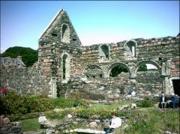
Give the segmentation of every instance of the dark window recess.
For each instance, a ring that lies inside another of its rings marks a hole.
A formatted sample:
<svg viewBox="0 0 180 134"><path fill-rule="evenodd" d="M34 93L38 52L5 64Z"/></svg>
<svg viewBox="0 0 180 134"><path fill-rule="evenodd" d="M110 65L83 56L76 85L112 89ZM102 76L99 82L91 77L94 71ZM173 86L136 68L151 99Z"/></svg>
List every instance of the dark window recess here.
<svg viewBox="0 0 180 134"><path fill-rule="evenodd" d="M57 37L57 34L55 33L50 34L55 37Z"/></svg>
<svg viewBox="0 0 180 134"><path fill-rule="evenodd" d="M67 55L65 55L67 54L63 55L63 79L66 79L67 71L66 67Z"/></svg>
<svg viewBox="0 0 180 134"><path fill-rule="evenodd" d="M179 91L180 87L180 79L176 79L172 80L173 83L174 93L180 96L180 89Z"/></svg>
<svg viewBox="0 0 180 134"><path fill-rule="evenodd" d="M63 24L62 29L62 37L63 37L65 32L67 29L67 25Z"/></svg>
<svg viewBox="0 0 180 134"><path fill-rule="evenodd" d="M111 70L110 76L112 77L116 77L123 72L126 72L124 73L128 72L128 68L124 65L122 64L118 64L114 66Z"/></svg>
<svg viewBox="0 0 180 134"><path fill-rule="evenodd" d="M73 41L76 41L75 37L74 39L73 37Z"/></svg>
<svg viewBox="0 0 180 134"><path fill-rule="evenodd" d="M101 50L103 51L104 55L103 57L107 59L109 59L109 49L107 45L103 45L102 47L101 45Z"/></svg>

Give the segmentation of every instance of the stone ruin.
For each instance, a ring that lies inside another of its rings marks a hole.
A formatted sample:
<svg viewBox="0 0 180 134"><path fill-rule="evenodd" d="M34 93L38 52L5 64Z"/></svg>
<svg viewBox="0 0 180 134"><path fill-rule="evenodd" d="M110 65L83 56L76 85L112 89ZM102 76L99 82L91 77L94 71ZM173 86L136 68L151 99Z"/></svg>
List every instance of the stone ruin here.
<svg viewBox="0 0 180 134"><path fill-rule="evenodd" d="M6 86L10 89L14 89L21 93L28 93L38 95L47 95L50 97L55 98L59 96L72 97L82 97L92 99L117 99L133 91L135 91L137 95L141 96L148 95L156 95L163 91L168 95L175 93L180 95L180 88L179 84L180 80L180 72L179 70L180 64L179 60L180 36L173 37L169 36L167 37L146 39L140 38L114 43L97 44L89 46L83 46L65 10L61 10L43 33L39 40L38 57L38 61L31 67L26 67L19 57L15 59L11 58L1 58L1 86ZM149 69L145 71L139 69L145 64L151 64L155 69Z"/></svg>

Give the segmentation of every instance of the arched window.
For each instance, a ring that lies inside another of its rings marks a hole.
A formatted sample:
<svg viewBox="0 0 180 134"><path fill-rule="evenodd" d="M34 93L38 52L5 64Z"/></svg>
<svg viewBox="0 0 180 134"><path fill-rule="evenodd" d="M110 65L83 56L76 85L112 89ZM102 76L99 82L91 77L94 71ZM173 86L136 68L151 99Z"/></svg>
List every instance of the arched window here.
<svg viewBox="0 0 180 134"><path fill-rule="evenodd" d="M65 53L63 56L63 62L62 60L63 64L63 79L66 79L67 73L66 75L67 70L66 65L67 67L67 55Z"/></svg>
<svg viewBox="0 0 180 134"><path fill-rule="evenodd" d="M66 53L64 53L61 58L62 58L61 63L61 72L62 82L66 83L66 81L67 83L70 77L70 58L68 54Z"/></svg>
<svg viewBox="0 0 180 134"><path fill-rule="evenodd" d="M101 61L109 60L109 47L107 45L104 45L100 46L99 50L99 54Z"/></svg>
<svg viewBox="0 0 180 134"><path fill-rule="evenodd" d="M62 27L62 32L61 30L62 33L62 37L61 35L62 42L69 43L70 43L70 30L68 25L67 24L63 24Z"/></svg>
<svg viewBox="0 0 180 134"><path fill-rule="evenodd" d="M136 57L136 43L134 41L131 41L127 42L127 47L129 52L132 57Z"/></svg>

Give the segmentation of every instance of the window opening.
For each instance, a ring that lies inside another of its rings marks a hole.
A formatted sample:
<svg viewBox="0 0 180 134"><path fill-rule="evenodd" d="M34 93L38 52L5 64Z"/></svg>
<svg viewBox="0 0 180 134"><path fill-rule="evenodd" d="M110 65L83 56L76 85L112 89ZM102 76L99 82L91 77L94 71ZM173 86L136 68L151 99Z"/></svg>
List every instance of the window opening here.
<svg viewBox="0 0 180 134"><path fill-rule="evenodd" d="M67 71L66 67L67 61L67 55L65 55L67 54L63 55L63 79L66 79L66 75Z"/></svg>
<svg viewBox="0 0 180 134"><path fill-rule="evenodd" d="M131 54L131 56L135 57L136 55L136 46L134 42L133 41L129 41L127 44L128 49Z"/></svg>

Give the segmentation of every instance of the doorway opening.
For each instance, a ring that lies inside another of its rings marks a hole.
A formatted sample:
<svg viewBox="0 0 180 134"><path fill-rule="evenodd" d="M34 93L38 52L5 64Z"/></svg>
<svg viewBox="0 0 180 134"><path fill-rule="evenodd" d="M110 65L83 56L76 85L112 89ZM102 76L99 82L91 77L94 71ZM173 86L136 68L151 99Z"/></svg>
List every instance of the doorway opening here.
<svg viewBox="0 0 180 134"><path fill-rule="evenodd" d="M180 79L174 79L173 81L172 79L173 85L174 93L178 95L179 97L180 95Z"/></svg>

